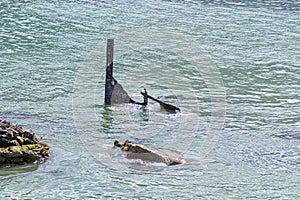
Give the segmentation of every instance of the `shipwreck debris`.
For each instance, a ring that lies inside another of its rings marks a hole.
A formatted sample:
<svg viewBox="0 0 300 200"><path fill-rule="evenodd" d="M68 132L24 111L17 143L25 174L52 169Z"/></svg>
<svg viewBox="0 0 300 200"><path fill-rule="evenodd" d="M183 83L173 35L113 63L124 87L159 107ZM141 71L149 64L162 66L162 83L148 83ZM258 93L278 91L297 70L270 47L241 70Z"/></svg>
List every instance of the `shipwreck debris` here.
<svg viewBox="0 0 300 200"><path fill-rule="evenodd" d="M45 161L49 156L49 146L45 143L40 141L36 138L35 133L30 129L26 130L25 131L21 125L16 125L6 121L0 119L0 167L5 166L10 166L24 164L37 163Z"/></svg>
<svg viewBox="0 0 300 200"><path fill-rule="evenodd" d="M132 99L128 94L123 88L121 84L113 77L113 67L114 45L114 39L108 39L107 41L106 58L106 68L105 89L105 96L104 101L106 105L125 103L131 103L146 106L148 105L148 98L155 101L159 103L161 107L167 111L172 112L180 111L181 110L177 107L172 105L161 101L147 94L146 88L143 93L142 91L141 94L142 94L144 98L144 102L138 102Z"/></svg>
<svg viewBox="0 0 300 200"><path fill-rule="evenodd" d="M138 103L129 97L129 96L122 86L113 76L113 65L114 45L114 39L109 39L107 40L106 59L106 69L105 90L105 98L104 100L106 105L116 104L125 103L135 103L143 105L147 105L147 103Z"/></svg>
<svg viewBox="0 0 300 200"><path fill-rule="evenodd" d="M162 108L166 110L167 111L176 113L174 112L179 111L181 110L177 107L170 104L164 102L149 95L147 93L146 88L144 92L141 92L141 94L145 97L143 98L148 98L154 101L159 103L161 107Z"/></svg>
<svg viewBox="0 0 300 200"><path fill-rule="evenodd" d="M114 143L114 146L121 147L121 148L123 151L127 151L126 157L130 159L139 159L145 161L162 163L166 163L165 164L170 166L171 165L183 164L184 162L185 161L176 158L172 158L157 151L143 146L144 145L135 144L128 140L127 140L124 142L120 142L116 140Z"/></svg>

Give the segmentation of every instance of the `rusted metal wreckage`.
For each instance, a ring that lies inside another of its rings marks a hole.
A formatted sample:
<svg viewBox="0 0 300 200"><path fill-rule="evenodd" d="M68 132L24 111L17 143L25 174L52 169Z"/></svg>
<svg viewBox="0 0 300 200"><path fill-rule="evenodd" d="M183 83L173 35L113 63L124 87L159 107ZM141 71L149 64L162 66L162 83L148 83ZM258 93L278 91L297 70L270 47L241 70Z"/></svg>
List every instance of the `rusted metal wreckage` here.
<svg viewBox="0 0 300 200"><path fill-rule="evenodd" d="M107 56L106 69L105 91L105 104L111 105L110 104L126 103L130 103L142 105L148 105L148 99L150 99L160 104L161 108L167 111L172 112L180 111L181 110L177 107L173 105L164 102L158 99L151 96L147 93L146 89L143 90L145 91L140 93L144 96L144 102L138 102L132 99L128 94L123 88L121 84L113 77L113 56L114 40L112 39L108 39L107 42L107 53L106 58Z"/></svg>
<svg viewBox="0 0 300 200"><path fill-rule="evenodd" d="M148 105L148 98L160 104L160 107L168 112L175 113L181 109L173 105L164 102L158 99L153 97L148 94L146 89L140 94L143 96L144 102L138 102L132 99L128 94L123 88L121 84L113 77L113 62L114 40L112 39L107 39L106 60L106 69L105 92L105 104L107 105L125 103L129 103L141 105L146 106ZM128 151L127 158L134 159L140 159L144 161L157 162L166 163L164 164L171 165L181 164L184 162L178 159L172 158L152 149L148 148L138 144L135 144L128 140L127 139L124 143L116 141L114 142L114 146L121 147L123 151Z"/></svg>

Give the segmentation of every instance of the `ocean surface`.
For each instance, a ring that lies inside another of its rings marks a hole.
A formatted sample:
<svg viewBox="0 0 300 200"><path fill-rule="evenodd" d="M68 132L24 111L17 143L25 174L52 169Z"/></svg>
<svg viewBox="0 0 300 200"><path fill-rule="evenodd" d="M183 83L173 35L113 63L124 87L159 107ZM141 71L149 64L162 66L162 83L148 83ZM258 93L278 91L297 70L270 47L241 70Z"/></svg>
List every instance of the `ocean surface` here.
<svg viewBox="0 0 300 200"><path fill-rule="evenodd" d="M0 117L34 131L39 139L48 143L52 151L50 160L42 164L0 169L0 199L203 199L300 199L300 2L291 0L249 1L164 1L154 0L146 1L50 0L44 1L22 0L18 1L2 0L0 6ZM141 91L146 88L149 94L180 107L182 112L174 114L161 110L157 103L150 101L147 107L125 104L104 106L105 51L107 38L115 38L114 76L134 100L142 101ZM161 151L171 156L185 160L185 164L174 166L126 159L124 153L112 146L115 140L123 141L127 139Z"/></svg>

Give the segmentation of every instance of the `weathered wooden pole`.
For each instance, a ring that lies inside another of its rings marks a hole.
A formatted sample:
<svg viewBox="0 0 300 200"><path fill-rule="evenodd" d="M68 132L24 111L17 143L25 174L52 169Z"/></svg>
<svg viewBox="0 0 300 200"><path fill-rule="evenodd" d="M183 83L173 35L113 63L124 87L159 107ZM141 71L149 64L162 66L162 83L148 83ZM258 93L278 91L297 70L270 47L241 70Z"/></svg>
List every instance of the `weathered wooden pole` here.
<svg viewBox="0 0 300 200"><path fill-rule="evenodd" d="M114 44L114 39L107 39L106 59L106 72L105 89L105 104L111 104L112 93L113 91L114 86L113 73L113 62Z"/></svg>

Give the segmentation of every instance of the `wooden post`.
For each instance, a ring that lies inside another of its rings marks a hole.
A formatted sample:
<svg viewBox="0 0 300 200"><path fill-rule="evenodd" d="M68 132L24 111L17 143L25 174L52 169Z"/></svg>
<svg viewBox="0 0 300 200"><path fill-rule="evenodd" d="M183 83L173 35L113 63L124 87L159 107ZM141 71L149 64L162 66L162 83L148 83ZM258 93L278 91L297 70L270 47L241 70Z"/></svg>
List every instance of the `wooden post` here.
<svg viewBox="0 0 300 200"><path fill-rule="evenodd" d="M105 90L105 103L107 104L111 104L112 92L114 87L113 72L113 59L114 43L114 39L108 39L107 41L106 58L106 73Z"/></svg>

